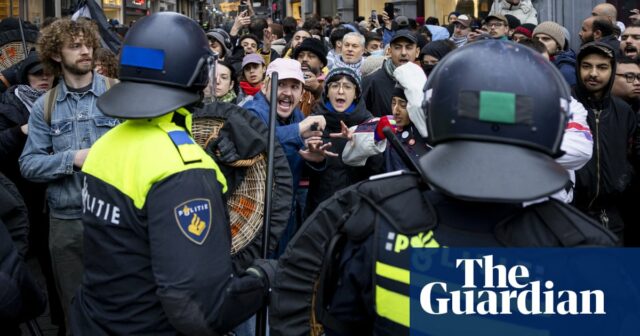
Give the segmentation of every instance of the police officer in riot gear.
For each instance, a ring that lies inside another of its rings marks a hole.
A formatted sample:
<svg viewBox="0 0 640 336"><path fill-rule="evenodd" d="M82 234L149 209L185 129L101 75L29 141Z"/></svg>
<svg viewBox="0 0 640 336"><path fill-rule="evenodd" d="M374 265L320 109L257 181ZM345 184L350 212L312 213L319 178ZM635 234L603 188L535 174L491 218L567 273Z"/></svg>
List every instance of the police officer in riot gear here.
<svg viewBox="0 0 640 336"><path fill-rule="evenodd" d="M560 145L569 115L570 92L561 75L552 65L531 49L508 42L490 40L478 42L452 52L435 68L425 88L425 109L430 143L435 148L420 158L421 175L403 172L372 178L342 191L326 202L309 217L298 235L290 244L289 251L281 257L273 295L281 302L292 297L284 279L294 266L292 260L303 265L304 245L310 242L305 232L331 224L344 239L333 239L327 246L335 248L324 258L314 310L327 335L408 335L410 327L409 310L409 285L393 274L409 274L411 254L414 249L442 247L506 247L615 246L616 237L570 206L546 197L564 188L569 180L568 173L552 159L561 154ZM277 331L281 321L276 304L272 323ZM500 71L484 65L502 64ZM539 200L526 208L522 202Z"/></svg>
<svg viewBox="0 0 640 336"><path fill-rule="evenodd" d="M191 105L200 101L205 86L215 82L213 71L215 59L204 33L192 19L176 13L165 12L152 15L141 20L130 30L125 40L120 59L120 82L98 99L98 107L107 115L127 120L95 143L84 165L83 206L85 265L83 281L74 301L71 329L75 335L121 335L130 334L177 335L213 335L226 332L255 313L266 302L268 289L265 267L256 267L239 277L233 277L230 254L230 227L222 195L227 188L225 179L217 165L191 138Z"/></svg>

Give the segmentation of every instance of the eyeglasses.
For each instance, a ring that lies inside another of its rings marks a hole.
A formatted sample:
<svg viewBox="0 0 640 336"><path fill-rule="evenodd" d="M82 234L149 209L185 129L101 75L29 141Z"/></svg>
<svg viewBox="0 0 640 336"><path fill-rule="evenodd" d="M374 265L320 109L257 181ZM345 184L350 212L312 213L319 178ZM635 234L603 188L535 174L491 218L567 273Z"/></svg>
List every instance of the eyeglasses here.
<svg viewBox="0 0 640 336"><path fill-rule="evenodd" d="M491 23L486 23L486 26L490 28L500 28L506 25L502 22L489 22Z"/></svg>
<svg viewBox="0 0 640 336"><path fill-rule="evenodd" d="M355 90L355 85L351 83L347 83L331 82L333 83L329 83L328 86L329 90L337 91L341 88L345 91L350 91Z"/></svg>
<svg viewBox="0 0 640 336"><path fill-rule="evenodd" d="M628 72L629 73L620 74L616 74L616 76L621 76L625 78L627 83L632 83L636 80L640 81L640 73L636 73Z"/></svg>

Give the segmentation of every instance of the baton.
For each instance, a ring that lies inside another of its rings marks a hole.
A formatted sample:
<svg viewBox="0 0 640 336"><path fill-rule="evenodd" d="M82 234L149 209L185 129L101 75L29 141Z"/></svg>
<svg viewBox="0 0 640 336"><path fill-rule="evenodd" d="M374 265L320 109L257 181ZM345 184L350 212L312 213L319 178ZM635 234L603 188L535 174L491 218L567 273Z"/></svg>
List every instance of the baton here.
<svg viewBox="0 0 640 336"><path fill-rule="evenodd" d="M274 71L271 75L271 89L270 100L269 123L268 139L267 146L267 168L263 224L262 247L262 253L261 257L265 260L268 256L271 213L274 167L275 141L275 128L277 109L278 73ZM265 336L267 324L267 307L265 306L258 312L256 322L256 336Z"/></svg>
<svg viewBox="0 0 640 336"><path fill-rule="evenodd" d="M19 27L22 41L24 53L24 59L26 59L28 55L29 51L27 48L26 40L25 38L24 31L21 18L18 18Z"/></svg>

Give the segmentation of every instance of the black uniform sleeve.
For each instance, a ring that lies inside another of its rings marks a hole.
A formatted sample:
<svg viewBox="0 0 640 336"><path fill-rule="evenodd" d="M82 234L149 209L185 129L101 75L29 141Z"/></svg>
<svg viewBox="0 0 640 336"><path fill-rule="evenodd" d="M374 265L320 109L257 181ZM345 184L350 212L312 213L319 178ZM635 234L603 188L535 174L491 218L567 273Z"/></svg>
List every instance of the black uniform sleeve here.
<svg viewBox="0 0 640 336"><path fill-rule="evenodd" d="M28 250L28 244L29 226L28 211L21 195L16 187L7 177L0 173L0 219L4 224L17 250L19 256L24 260Z"/></svg>
<svg viewBox="0 0 640 336"><path fill-rule="evenodd" d="M230 253L230 229L220 185L217 181L214 170L194 169L175 174L152 187L148 194L146 202L148 221L149 241L153 272L158 288L156 293L160 299L170 322L180 333L190 335L210 335L213 331L223 333L253 315L266 301L267 287L263 279L247 275L239 277L233 277Z"/></svg>
<svg viewBox="0 0 640 336"><path fill-rule="evenodd" d="M328 312L339 321L352 326L357 325L361 335L371 335L374 318L374 298L372 288L372 278L373 270L372 259L373 235L370 235L367 239L362 242L358 243L350 241L346 244L340 263L339 271L340 277L338 285L334 294L333 294ZM348 336L329 329L325 324L325 332L327 336Z"/></svg>
<svg viewBox="0 0 640 336"><path fill-rule="evenodd" d="M46 299L43 293L19 256L13 244L9 233L6 228L4 223L0 219L0 324L11 321L12 323L23 322L38 316L46 309Z"/></svg>
<svg viewBox="0 0 640 336"><path fill-rule="evenodd" d="M18 160L23 149L27 137L20 129L21 124L19 124L17 118L19 111L14 106L6 104L0 104L0 166L5 166L14 165Z"/></svg>

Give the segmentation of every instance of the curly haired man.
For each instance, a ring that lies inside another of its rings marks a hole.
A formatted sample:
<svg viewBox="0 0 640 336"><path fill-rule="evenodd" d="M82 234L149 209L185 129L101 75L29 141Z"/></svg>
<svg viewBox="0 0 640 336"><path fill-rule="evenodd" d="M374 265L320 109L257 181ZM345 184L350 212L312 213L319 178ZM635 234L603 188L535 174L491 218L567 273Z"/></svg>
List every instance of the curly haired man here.
<svg viewBox="0 0 640 336"><path fill-rule="evenodd" d="M99 137L118 124L118 120L104 115L96 106L97 98L108 89L109 83L106 78L94 72L93 50L100 45L95 25L87 20L60 19L43 29L37 45L43 66L58 78L58 85L36 101L29 118L27 142L20 158L20 167L23 177L36 182L48 183L47 197L50 213L49 247L51 254L54 277L67 322L69 318L68 310L71 300L81 281L83 271L82 256L83 245L82 241L83 227L81 220L82 204L80 170L92 145Z"/></svg>

